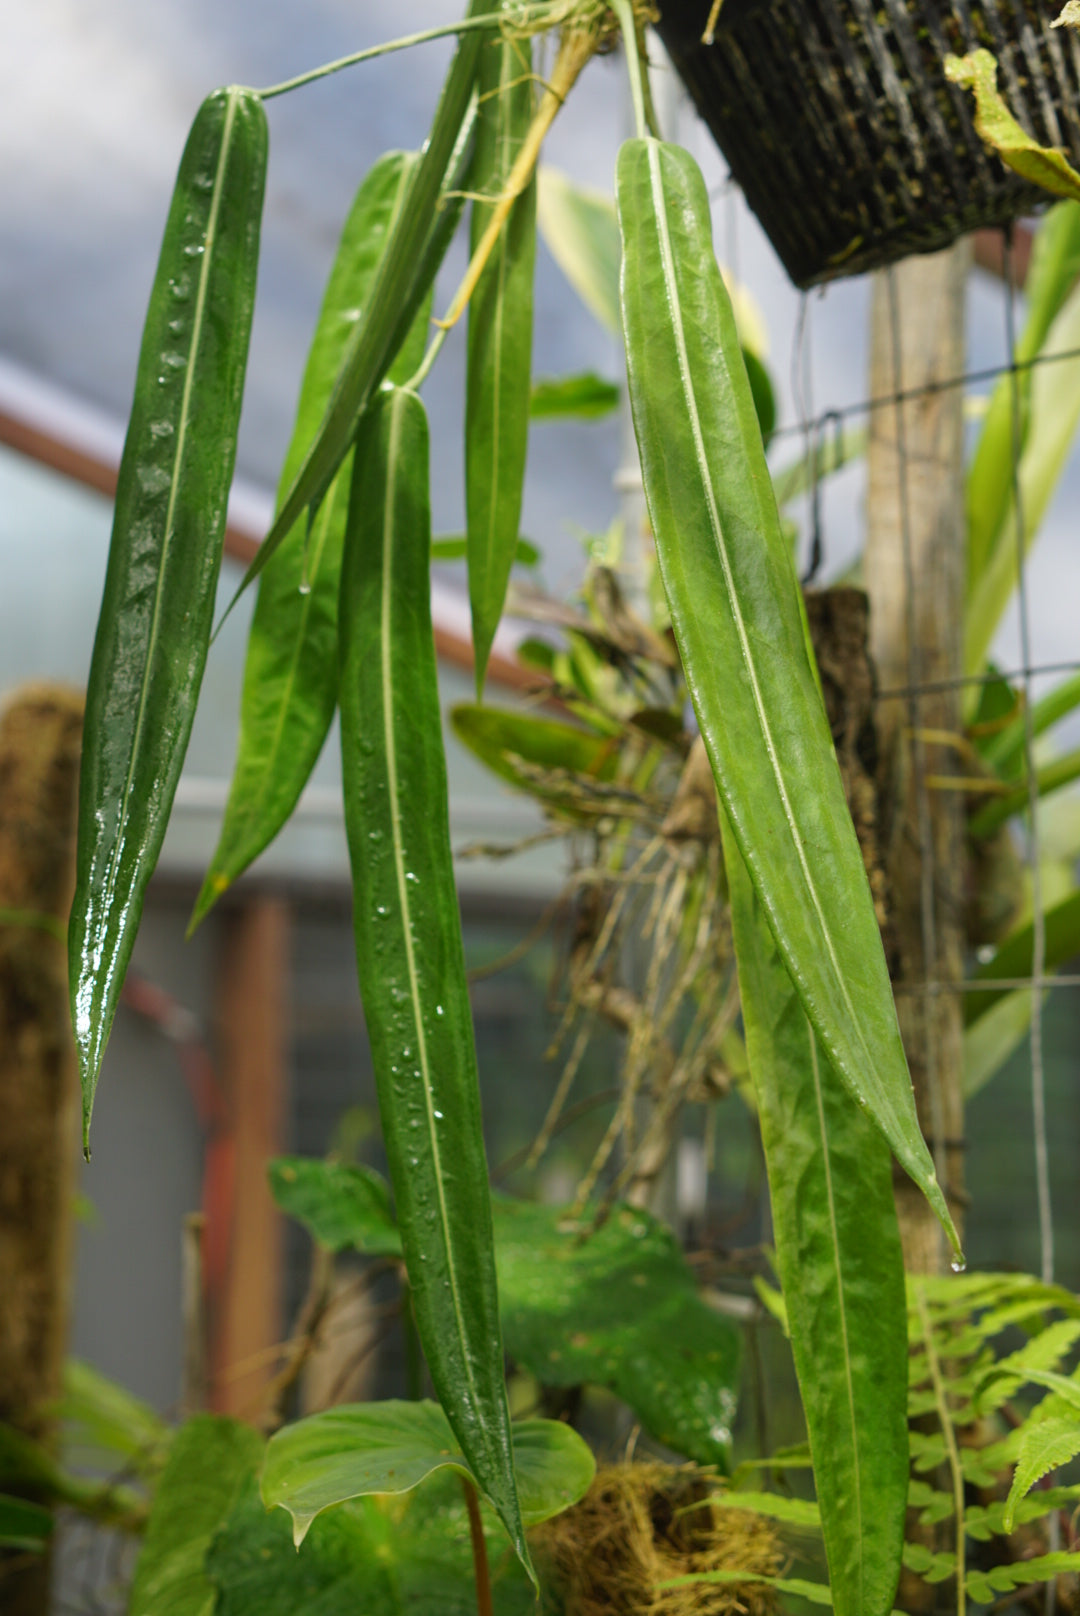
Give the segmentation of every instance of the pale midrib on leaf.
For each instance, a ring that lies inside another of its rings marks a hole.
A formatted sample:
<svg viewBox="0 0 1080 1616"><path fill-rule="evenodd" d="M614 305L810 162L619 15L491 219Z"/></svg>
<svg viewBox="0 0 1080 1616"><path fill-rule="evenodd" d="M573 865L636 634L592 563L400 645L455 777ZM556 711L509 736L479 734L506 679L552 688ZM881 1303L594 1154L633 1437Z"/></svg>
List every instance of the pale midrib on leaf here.
<svg viewBox="0 0 1080 1616"><path fill-rule="evenodd" d="M708 463L692 379L679 299L657 143L649 140L647 147L652 194L665 280L665 288L676 346L680 377L688 417L692 430L696 457L713 536L765 747L802 873L821 930L834 978L869 1072L875 1066L835 952L832 936L823 910L789 798L761 694L758 677L734 582ZM881 1098L887 1100L887 1092L882 1088Z"/></svg>
<svg viewBox="0 0 1080 1616"><path fill-rule="evenodd" d="M858 1562L859 1594L857 1609L862 1610L864 1602L863 1592L865 1563L862 1548L864 1540L861 1465L848 1323L840 1254L839 1232L822 1090L820 1066L813 1027L807 1018L806 1023L810 1049L815 1099L822 1144L822 1162L826 1185L828 1212L836 1277L837 1297L846 1391L850 1419L855 1487L855 1535L860 1546Z"/></svg>
<svg viewBox="0 0 1080 1616"><path fill-rule="evenodd" d="M195 360L201 337L210 275L231 138L239 97L238 91L229 92L220 152L203 245L202 259L183 389L162 548L135 726L127 774L118 809L119 824L126 821L149 695L149 672L154 656L161 623L166 565L174 533L173 526L182 463L185 452L194 382ZM110 860L105 886L105 891L111 891L124 845L124 837L118 837Z"/></svg>
<svg viewBox="0 0 1080 1616"><path fill-rule="evenodd" d="M391 401L391 425L388 451L382 545L382 582L380 620L380 646L384 742L387 762L387 778L396 884L402 916L402 926L434 1176L439 1204L442 1236L458 1334L462 1366L467 1377L475 1411L481 1406L475 1382L449 1228L439 1141L435 1125L430 1066L422 1014L420 988L414 950L402 836L393 706L394 684L392 650L393 559L397 472L401 416L410 395L402 391Z"/></svg>

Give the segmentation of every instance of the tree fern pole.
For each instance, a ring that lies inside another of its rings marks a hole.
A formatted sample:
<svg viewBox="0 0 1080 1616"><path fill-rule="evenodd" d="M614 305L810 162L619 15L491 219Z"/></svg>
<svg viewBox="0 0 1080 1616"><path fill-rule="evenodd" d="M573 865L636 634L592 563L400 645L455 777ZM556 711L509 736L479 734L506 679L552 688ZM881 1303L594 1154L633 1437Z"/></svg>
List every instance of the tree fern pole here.
<svg viewBox="0 0 1080 1616"><path fill-rule="evenodd" d="M921 1121L959 1228L964 1204L962 1007L959 994L934 987L962 976L966 846L963 792L948 789L948 778L964 773L960 749L962 649L965 551L962 388L922 392L964 372L965 291L971 248L963 242L937 255L915 257L875 276L871 320L870 397L887 401L871 412L865 580L871 603L870 640L881 692L905 692L878 702L881 804L890 892L889 943L899 1014ZM938 1225L924 1198L908 1180L897 1174L896 1192L907 1267L914 1272L939 1272L948 1258ZM898 403L898 392L915 396Z"/></svg>

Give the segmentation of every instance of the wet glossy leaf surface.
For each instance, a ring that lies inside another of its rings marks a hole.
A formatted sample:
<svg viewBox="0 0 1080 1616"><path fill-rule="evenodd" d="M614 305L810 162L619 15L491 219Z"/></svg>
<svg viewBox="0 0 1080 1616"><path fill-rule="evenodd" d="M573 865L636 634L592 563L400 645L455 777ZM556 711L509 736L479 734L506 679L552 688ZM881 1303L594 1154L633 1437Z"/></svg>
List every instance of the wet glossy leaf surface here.
<svg viewBox="0 0 1080 1616"><path fill-rule="evenodd" d="M726 1466L738 1384L740 1348L737 1330L700 1300L692 1275L671 1232L647 1214L620 1205L597 1231L582 1241L576 1228L560 1229L560 1209L497 1198L494 1203L501 1308L506 1346L512 1358L543 1383L559 1386L589 1383L607 1386L629 1404L652 1437L702 1463Z"/></svg>
<svg viewBox="0 0 1080 1616"><path fill-rule="evenodd" d="M887 1143L846 1092L817 1044L729 829L723 829L743 1018L769 1179L777 1263L807 1425L834 1604L841 1616L889 1616L899 1577L908 1490L907 1319L903 1264Z"/></svg>
<svg viewBox="0 0 1080 1616"><path fill-rule="evenodd" d="M332 482L309 527L306 515L297 521L262 574L248 642L236 767L218 845L203 884L192 920L196 923L235 879L270 842L292 812L322 749L337 703L337 620L341 559L351 475L351 455ZM304 374L293 433L280 478L279 501L287 491L325 415L344 354L361 315L417 161L415 154L397 152L381 157L361 185L346 222L329 279ZM390 372L398 380L409 376L419 363L427 334L426 306Z"/></svg>
<svg viewBox="0 0 1080 1616"><path fill-rule="evenodd" d="M798 582L780 525L729 298L713 256L709 204L700 172L687 152L652 140L626 141L618 160L617 198L623 241L622 303L631 403L657 553L686 677L722 800L783 958L816 1033L849 1091L871 1114L904 1167L923 1190L954 1240L955 1234L918 1122L879 931L824 712L805 647Z"/></svg>
<svg viewBox="0 0 1080 1616"><path fill-rule="evenodd" d="M280 1504L293 1518L295 1540L300 1544L315 1516L339 1503L369 1494L390 1494L410 1491L437 1471L450 1468L475 1481L440 1406L432 1402L387 1401L343 1406L314 1415L282 1429L269 1443L261 1480L262 1499L269 1509ZM513 1428L514 1455L522 1517L526 1525L538 1524L577 1500L589 1487L596 1467L587 1444L570 1427L556 1420L518 1421Z"/></svg>
<svg viewBox="0 0 1080 1616"><path fill-rule="evenodd" d="M85 1145L97 1078L142 910L144 894L161 848L193 721L207 650L225 527L254 298L267 153L266 117L255 92L232 88L209 96L197 115L180 165L143 335L133 405L119 475L105 589L88 682L80 794L76 890L68 929L72 1014L81 1072Z"/></svg>
<svg viewBox="0 0 1080 1616"><path fill-rule="evenodd" d="M380 1115L417 1326L436 1391L472 1468L528 1565L514 1487L474 1038L449 837L447 783L430 606L430 525L427 421L417 396L398 390L381 394L357 449L342 578L340 637L340 694L345 812L354 890L354 926L358 972L377 1086Z"/></svg>

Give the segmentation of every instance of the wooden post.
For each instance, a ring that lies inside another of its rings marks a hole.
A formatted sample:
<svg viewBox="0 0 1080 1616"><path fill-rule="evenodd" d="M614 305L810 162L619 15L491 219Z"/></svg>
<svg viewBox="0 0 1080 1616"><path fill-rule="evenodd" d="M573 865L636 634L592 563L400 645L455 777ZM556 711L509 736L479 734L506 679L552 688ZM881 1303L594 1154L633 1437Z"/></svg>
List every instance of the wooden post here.
<svg viewBox="0 0 1080 1616"><path fill-rule="evenodd" d="M69 1018L64 933L73 887L75 815L83 704L80 693L42 684L17 691L0 716L0 1016L0 1420L48 1446L55 1437L51 1407L60 1395L68 1326L74 1188L78 1140L78 1087ZM0 1606L8 1616L45 1616L49 1608L49 1561L0 1554Z"/></svg>
<svg viewBox="0 0 1080 1616"><path fill-rule="evenodd" d="M235 1148L233 1208L227 1282L214 1330L212 1402L219 1411L252 1418L260 1412L260 1397L279 1366L269 1350L282 1338L282 1225L268 1189L266 1169L269 1159L283 1150L287 1072L288 910L281 901L255 897L229 920L219 1005L222 1072Z"/></svg>
<svg viewBox="0 0 1080 1616"><path fill-rule="evenodd" d="M914 1083L919 1115L959 1228L963 1205L962 1005L958 993L926 991L928 983L962 976L965 842L962 793L926 785L926 776L960 775L961 689L956 687L878 701L878 730L882 753L881 800L890 898L889 939L900 1022ZM864 578L871 602L870 641L881 692L957 680L961 676L965 553L962 388L954 387L874 409L870 425L868 523ZM875 277L872 312L870 393L875 400L919 390L963 375L965 290L971 248L964 242L940 254L916 257ZM925 1198L904 1175L897 1174L896 1190L906 1262L912 1271L939 1272L945 1261L945 1245Z"/></svg>

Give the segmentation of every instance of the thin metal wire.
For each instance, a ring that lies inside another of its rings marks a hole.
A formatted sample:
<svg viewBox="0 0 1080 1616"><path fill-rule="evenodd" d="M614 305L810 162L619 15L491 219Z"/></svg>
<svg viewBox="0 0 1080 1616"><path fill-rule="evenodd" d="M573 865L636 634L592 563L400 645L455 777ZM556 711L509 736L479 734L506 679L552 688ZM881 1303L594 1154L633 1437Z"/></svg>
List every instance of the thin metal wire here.
<svg viewBox="0 0 1080 1616"><path fill-rule="evenodd" d="M1051 1284L1054 1272L1054 1237L1049 1171L1042 1028L1042 992L1037 985L1045 975L1046 937L1040 866L1039 799L1034 752L1035 738L1030 674L1025 672L1024 751L1028 785L1028 846L1033 909L1032 992L1030 1037L1032 1101L1042 1280ZM1021 406L1019 377L1015 363L1016 340L1014 264L1011 229L1005 232L1003 259L1007 350L1010 362L1012 422L1011 478L1017 542L1018 598L1020 624L1021 658L1026 670L1031 666L1031 631L1026 569L1027 535L1019 471L1022 448Z"/></svg>
<svg viewBox="0 0 1080 1616"><path fill-rule="evenodd" d="M938 989L935 850L922 734L920 686L921 660L917 634L916 591L908 481L909 466L904 415L901 336L899 298L895 270L890 266L885 273L889 315L897 464L902 559L904 575L908 681L912 689L908 704L916 798L916 827L920 872L920 922L925 990L930 1000L923 1017L925 1071L936 1173L943 1191L947 1193L947 1158L944 1144L945 1116L937 1047L935 1005ZM938 1227L939 1243L945 1238Z"/></svg>
<svg viewBox="0 0 1080 1616"><path fill-rule="evenodd" d="M1080 346L1048 354L1041 353L1025 360L1016 360L1014 365L1003 364L968 372L883 396L864 399L832 408L828 413L843 420L870 414L874 411L899 403L909 403L975 384L995 381L1011 371L1017 374L1035 370L1042 366L1080 359ZM821 421L801 418L774 431L772 438L773 442L796 436L805 437L806 433L820 426Z"/></svg>
<svg viewBox="0 0 1080 1616"><path fill-rule="evenodd" d="M996 671L984 674L959 676L948 680L926 682L916 687L908 686L892 688L877 692L874 699L878 701L907 698L913 694L929 694L1004 681L1022 680L1055 673L1073 672L1080 669L1080 660L1070 660L1017 668L1005 671Z"/></svg>

